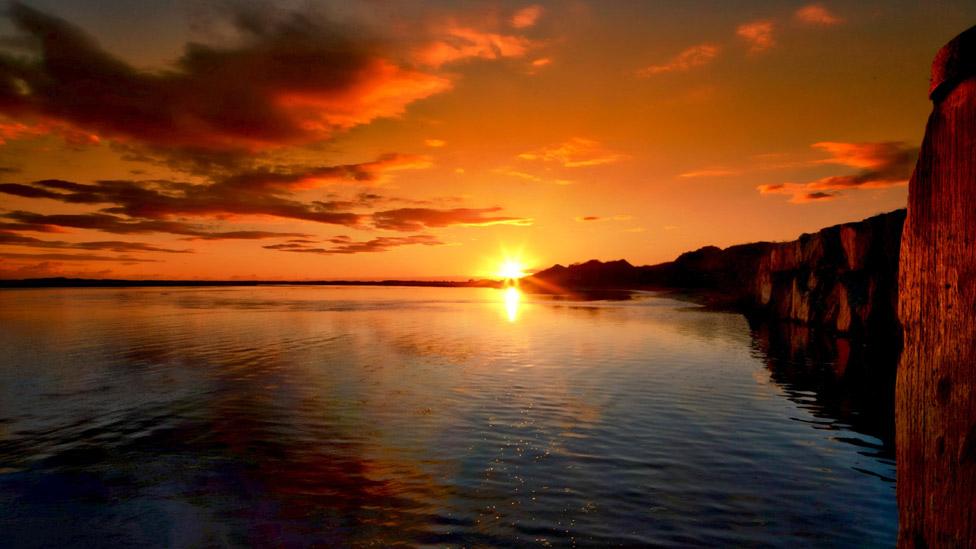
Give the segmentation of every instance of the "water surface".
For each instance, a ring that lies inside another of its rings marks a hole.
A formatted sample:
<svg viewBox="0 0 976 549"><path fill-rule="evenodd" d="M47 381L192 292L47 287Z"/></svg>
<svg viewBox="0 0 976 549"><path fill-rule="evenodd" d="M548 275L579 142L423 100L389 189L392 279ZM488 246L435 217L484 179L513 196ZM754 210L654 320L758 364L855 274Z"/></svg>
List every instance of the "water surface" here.
<svg viewBox="0 0 976 549"><path fill-rule="evenodd" d="M890 440L863 423L857 406L841 405L817 382L782 370L740 315L709 312L649 294L622 301L585 301L515 296L491 289L308 287L0 290L0 531L6 546L193 546L419 545L508 546L515 544L592 545L891 546L896 538L896 513Z"/></svg>

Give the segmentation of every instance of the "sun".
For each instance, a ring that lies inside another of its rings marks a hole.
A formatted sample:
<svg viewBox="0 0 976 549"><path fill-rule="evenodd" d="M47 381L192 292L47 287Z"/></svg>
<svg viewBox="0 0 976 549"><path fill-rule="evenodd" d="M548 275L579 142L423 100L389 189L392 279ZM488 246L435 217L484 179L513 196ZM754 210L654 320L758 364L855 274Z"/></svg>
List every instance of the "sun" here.
<svg viewBox="0 0 976 549"><path fill-rule="evenodd" d="M497 273L499 277L506 279L517 279L526 276L525 267L520 261L513 259L504 259L500 265Z"/></svg>

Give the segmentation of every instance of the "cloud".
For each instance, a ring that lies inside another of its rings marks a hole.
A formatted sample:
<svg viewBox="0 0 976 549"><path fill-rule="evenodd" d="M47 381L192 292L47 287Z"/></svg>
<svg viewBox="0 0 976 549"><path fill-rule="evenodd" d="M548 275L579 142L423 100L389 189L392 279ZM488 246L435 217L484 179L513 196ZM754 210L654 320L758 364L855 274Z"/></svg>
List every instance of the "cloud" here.
<svg viewBox="0 0 976 549"><path fill-rule="evenodd" d="M28 254L5 252L0 252L0 257L7 259L24 260L42 260L65 261L106 261L122 263L137 263L156 262L159 260L141 258L137 258L129 256L107 256L95 254L75 254L53 253Z"/></svg>
<svg viewBox="0 0 976 549"><path fill-rule="evenodd" d="M686 71L709 64L717 57L720 52L720 47L712 44L700 44L685 49L667 62L663 64L648 66L637 71L638 77L648 77L659 74L674 72L682 72Z"/></svg>
<svg viewBox="0 0 976 549"><path fill-rule="evenodd" d="M834 199L842 196L842 193L835 191L811 190L814 188L810 184L796 183L780 183L776 184L767 184L756 186L759 193L763 195L785 195L790 196L789 202L795 204L801 204L813 202L821 202Z"/></svg>
<svg viewBox="0 0 976 549"><path fill-rule="evenodd" d="M512 17L511 24L514 28L523 29L533 27L542 15L545 10L540 5L531 5L517 11Z"/></svg>
<svg viewBox="0 0 976 549"><path fill-rule="evenodd" d="M441 148L447 145L447 141L440 139L425 139L424 144L429 147L434 148Z"/></svg>
<svg viewBox="0 0 976 549"><path fill-rule="evenodd" d="M74 204L111 204L97 213L48 215L17 211L0 215L25 230L50 231L49 227L64 227L96 230L118 234L163 232L201 239L247 239L307 236L302 233L285 233L261 231L216 231L199 224L173 219L178 216L225 218L229 216L269 216L365 229L372 228L410 231L454 225L531 224L531 219L488 214L501 211L500 207L476 209L403 208L369 213L354 212L349 209L373 206L381 202L425 203L430 202L383 197L373 193L359 193L354 200L333 200L302 202L290 198L290 190L308 187L305 175L257 173L251 172L234 176L211 185L204 185L162 180L140 181L113 180L84 184L60 180L42 180L28 184L0 184L0 192L36 198L46 198ZM323 177L323 169L314 169L316 177ZM347 170L339 170L345 178Z"/></svg>
<svg viewBox="0 0 976 549"><path fill-rule="evenodd" d="M161 220L176 216L220 216L225 215L270 216L346 226L358 226L365 220L361 214L339 210L356 204L341 201L304 203L294 199L290 193L334 183L377 183L392 171L423 168L430 165L430 160L423 156L389 154L370 162L332 166L294 167L283 169L261 168L239 172L218 179L210 185L161 180L134 181L126 180L105 180L87 184L56 180L41 180L28 184L12 183L0 184L0 193L32 198L50 199L73 204L111 204L102 212L152 220Z"/></svg>
<svg viewBox="0 0 976 549"><path fill-rule="evenodd" d="M191 250L163 248L140 242L106 241L80 242L48 241L5 231L0 231L0 245L9 245L40 248L72 249L109 251L122 253L131 252L191 253Z"/></svg>
<svg viewBox="0 0 976 549"><path fill-rule="evenodd" d="M814 143L812 147L829 153L832 157L819 162L837 164L871 170L884 170L891 167L895 167L902 171L907 168L911 168L917 155L917 149L907 146L901 142L891 141L887 142L850 143L840 142L822 142Z"/></svg>
<svg viewBox="0 0 976 549"><path fill-rule="evenodd" d="M9 222L0 221L0 230L7 232L20 231L25 231L47 233L61 233L68 232L59 227L51 225L34 224L14 222L13 223Z"/></svg>
<svg viewBox="0 0 976 549"><path fill-rule="evenodd" d="M492 60L506 58L516 58L525 56L532 45L531 41L524 37L481 30L471 27L450 24L441 33L441 38L420 48L415 55L417 61L422 65L435 68L451 63L473 59Z"/></svg>
<svg viewBox="0 0 976 549"><path fill-rule="evenodd" d="M539 58L532 61L531 64L532 67L539 68L547 66L552 63L552 59L545 57L543 58Z"/></svg>
<svg viewBox="0 0 976 549"><path fill-rule="evenodd" d="M749 44L751 53L761 53L771 48L775 43L773 35L774 26L772 21L764 20L741 24L736 30L736 34L743 39Z"/></svg>
<svg viewBox="0 0 976 549"><path fill-rule="evenodd" d="M100 181L89 185L78 184L83 190L52 192L61 202L89 204L115 204L102 210L109 214L123 214L132 218L157 221L165 220L174 216L197 216L201 217L226 215L271 216L347 226L356 226L362 221L361 216L355 213L335 211L326 205L304 203L282 196L282 189L298 183L290 178L283 181L245 178L240 180L235 179L226 184L202 185L168 181L138 182L123 180ZM126 226L139 223L115 217L115 221L125 221ZM44 185L48 183L43 181L34 185ZM143 226L152 224L142 221ZM98 217L105 214L90 214ZM3 187L0 192L8 192Z"/></svg>
<svg viewBox="0 0 976 549"><path fill-rule="evenodd" d="M290 241L286 243L263 246L267 249L290 252L320 254L348 254L386 252L395 247L410 245L423 245L427 246L444 245L441 241L432 235L419 234L405 237L380 237L362 242L352 241L348 236L340 236L328 240L333 246L325 248L320 246L313 246L314 242L306 241Z"/></svg>
<svg viewBox="0 0 976 549"><path fill-rule="evenodd" d="M243 239L247 240L269 238L292 237L306 237L305 233L260 231L220 231L210 230L201 225L177 221L134 219L102 213L70 214L42 214L24 211L15 211L1 214L0 218L11 219L15 223L0 223L0 229L15 229L25 231L58 232L57 228L68 228L94 230L115 234L133 234L166 233L180 235L196 239L218 240L227 239Z"/></svg>
<svg viewBox="0 0 976 549"><path fill-rule="evenodd" d="M801 7L794 14L795 19L803 24L814 25L830 26L842 23L843 19L834 14L821 4L815 3Z"/></svg>
<svg viewBox="0 0 976 549"><path fill-rule="evenodd" d="M448 78L399 65L381 46L363 39L336 24L308 13L262 14L239 12L234 23L241 40L235 48L188 43L182 56L162 71L136 68L102 49L92 37L68 22L15 1L8 11L8 18L30 49L31 56L0 54L0 112L23 126L0 127L0 138L59 128L85 135L156 147L211 151L254 151L282 145L320 141L340 131L380 118L400 115L410 103L451 88Z"/></svg>
<svg viewBox="0 0 976 549"><path fill-rule="evenodd" d="M610 221L627 221L632 219L632 216L628 215L617 215L610 217L605 217L593 215L589 215L585 216L578 216L574 218L575 221L580 222Z"/></svg>
<svg viewBox="0 0 976 549"><path fill-rule="evenodd" d="M248 190L271 191L303 190L315 188L332 183L350 182L355 183L374 183L380 181L385 174L395 171L427 168L433 164L428 156L418 155L386 154L371 162L331 166L319 166L282 169L260 168L237 173L219 180L214 187L231 188L240 191Z"/></svg>
<svg viewBox="0 0 976 549"><path fill-rule="evenodd" d="M504 167L500 167L491 171L495 173L528 181L537 182L542 182L546 181L542 177L529 173Z"/></svg>
<svg viewBox="0 0 976 549"><path fill-rule="evenodd" d="M501 167L491 170L495 173L528 181L540 183L550 183L558 185L570 185L574 183L572 180L564 179L549 179L530 173L505 167Z"/></svg>
<svg viewBox="0 0 976 549"><path fill-rule="evenodd" d="M549 146L535 151L519 154L520 159L533 161L554 162L558 163L565 167L570 168L592 166L615 163L626 158L623 154L608 150L599 141L576 137L561 144Z"/></svg>
<svg viewBox="0 0 976 549"><path fill-rule="evenodd" d="M702 178L725 177L737 175L741 174L741 171L732 169L722 168L707 168L705 169L697 170L686 172L679 174L679 177L686 178Z"/></svg>
<svg viewBox="0 0 976 549"><path fill-rule="evenodd" d="M456 225L466 226L511 225L526 226L532 224L532 219L498 215L492 215L503 210L499 207L474 209L470 208L459 208L442 210L426 208L405 208L376 212L372 214L372 220L375 228L402 231L418 231L427 228L435 228Z"/></svg>
<svg viewBox="0 0 976 549"><path fill-rule="evenodd" d="M909 181L918 153L918 149L900 142L870 142L866 143L820 142L812 145L813 148L827 152L831 157L816 161L817 164L832 164L858 169L857 173L831 176L803 183L790 182L760 185L756 188L762 194L779 194L791 196L790 202L801 203L829 200L841 196L844 191L860 189L873 189L904 185Z"/></svg>

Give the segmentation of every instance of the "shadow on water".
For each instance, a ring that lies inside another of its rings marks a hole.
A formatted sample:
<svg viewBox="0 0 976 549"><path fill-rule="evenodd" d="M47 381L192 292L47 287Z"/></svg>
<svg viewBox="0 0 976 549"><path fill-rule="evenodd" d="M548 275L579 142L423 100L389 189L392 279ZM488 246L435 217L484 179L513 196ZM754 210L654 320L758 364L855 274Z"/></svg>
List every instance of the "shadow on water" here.
<svg viewBox="0 0 976 549"><path fill-rule="evenodd" d="M887 462L894 460L894 404L895 378L900 349L899 343L868 342L839 336L792 323L750 320L753 349L766 365L772 381L783 388L788 398L809 411L819 420L813 427L823 429L847 428L878 440L877 444L855 439L843 440L870 449L871 455Z"/></svg>

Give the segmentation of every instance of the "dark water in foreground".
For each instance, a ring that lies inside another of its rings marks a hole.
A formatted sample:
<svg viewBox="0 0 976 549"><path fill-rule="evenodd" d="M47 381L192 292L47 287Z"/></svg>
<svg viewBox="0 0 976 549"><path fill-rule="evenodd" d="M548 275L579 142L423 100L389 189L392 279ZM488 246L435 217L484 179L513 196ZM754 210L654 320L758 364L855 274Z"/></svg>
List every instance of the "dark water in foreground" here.
<svg viewBox="0 0 976 549"><path fill-rule="evenodd" d="M0 546L101 546L512 545L542 545L889 546L896 540L896 510L890 444L869 414L818 381L831 365L798 364L796 377L767 346L758 345L742 316L694 310L684 303L645 295L628 301L558 301L506 295L491 289L264 287L259 288L0 290Z"/></svg>

